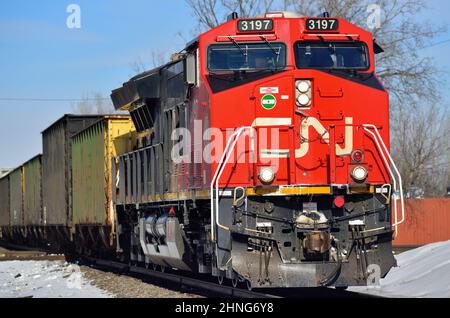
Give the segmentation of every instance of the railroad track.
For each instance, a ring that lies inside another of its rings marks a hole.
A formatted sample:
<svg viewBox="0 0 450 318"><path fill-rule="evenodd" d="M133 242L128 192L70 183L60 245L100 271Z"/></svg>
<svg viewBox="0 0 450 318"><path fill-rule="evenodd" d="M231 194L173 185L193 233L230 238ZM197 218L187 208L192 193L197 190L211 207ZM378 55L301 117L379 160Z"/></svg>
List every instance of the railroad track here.
<svg viewBox="0 0 450 318"><path fill-rule="evenodd" d="M118 262L85 257L82 258L83 265L89 265L101 270L116 271L120 272L122 274L127 274L144 280L151 279L154 285L156 279L158 285L162 285L163 282L182 289L186 287L195 290L208 297L213 297L217 296L221 297L240 298L256 298L260 299L265 298L283 298L280 296L254 291L250 291L245 289L235 288L231 286L224 285L192 277L189 277L172 272L162 272L135 266L130 266L126 264ZM168 286L160 286L164 288Z"/></svg>
<svg viewBox="0 0 450 318"><path fill-rule="evenodd" d="M193 277L189 277L172 272L162 272L135 266L130 266L126 264L118 262L85 257L82 260L85 264L96 268L100 270L115 271L133 276L140 279L146 280L150 279L152 284L156 284L162 287L167 287L167 282L176 288L182 289L187 287L191 289L190 292L194 290L207 297L219 297L257 299L305 298L380 298L375 296L331 288L307 288L277 289L265 289L249 290L226 285Z"/></svg>
<svg viewBox="0 0 450 318"><path fill-rule="evenodd" d="M380 298L376 296L331 288L316 288L264 289L250 290L229 286L225 284L220 285L216 282L206 280L182 275L173 270L163 272L136 266L130 266L121 262L100 259L89 257L83 257L78 260L80 264L92 267L104 271L116 272L125 275L129 275L159 286L167 288L169 284L175 289L189 289L189 293L193 291L207 297L218 297L256 299L266 299L270 298L274 299L291 298ZM8 251L10 257L0 258L0 260L47 260L52 261L61 260L65 260L64 255L50 255L39 250L19 245L4 244L2 241L1 246L16 250L14 251Z"/></svg>

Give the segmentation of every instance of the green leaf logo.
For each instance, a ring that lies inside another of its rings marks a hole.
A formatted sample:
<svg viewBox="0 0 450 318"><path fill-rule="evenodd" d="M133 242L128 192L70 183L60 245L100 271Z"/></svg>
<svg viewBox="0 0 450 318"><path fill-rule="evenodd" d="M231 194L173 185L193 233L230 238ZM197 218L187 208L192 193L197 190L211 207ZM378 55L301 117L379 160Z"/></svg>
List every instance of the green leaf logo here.
<svg viewBox="0 0 450 318"><path fill-rule="evenodd" d="M269 94L262 96L261 103L262 107L266 109L267 110L269 110L274 109L277 103L277 99L273 95Z"/></svg>

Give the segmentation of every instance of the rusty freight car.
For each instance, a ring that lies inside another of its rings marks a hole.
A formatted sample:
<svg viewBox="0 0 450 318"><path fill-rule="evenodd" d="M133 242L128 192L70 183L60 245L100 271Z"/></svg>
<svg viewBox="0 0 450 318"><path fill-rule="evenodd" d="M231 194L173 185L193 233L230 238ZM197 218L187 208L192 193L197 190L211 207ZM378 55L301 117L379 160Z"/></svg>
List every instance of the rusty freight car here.
<svg viewBox="0 0 450 318"><path fill-rule="evenodd" d="M134 147L133 140L135 140L135 128L130 116L106 116L101 120L74 136L72 140L72 168L73 224L72 231L75 235L78 247L85 249L108 250L114 246L115 228L115 210L112 202L113 198L112 179L116 172L112 170L116 165L111 161L119 155L132 151Z"/></svg>
<svg viewBox="0 0 450 318"><path fill-rule="evenodd" d="M43 168L43 182L42 186L43 196L43 218L48 234L55 238L51 241L62 243L71 241L70 232L72 211L71 184L71 165L72 161L71 154L72 143L71 138L76 134L85 129L103 117L96 115L65 115L58 120L42 132L43 140L43 156L42 160Z"/></svg>
<svg viewBox="0 0 450 318"><path fill-rule="evenodd" d="M42 217L42 155L39 154L14 170L8 175L0 180L0 225L2 228L2 236L24 243L31 245L35 245L39 239L44 238L44 232Z"/></svg>
<svg viewBox="0 0 450 318"><path fill-rule="evenodd" d="M42 155L40 154L27 161L23 166L23 183L22 190L23 188L24 212L24 224L23 222L25 239L31 243L32 243L44 237L44 230L43 225L45 224L42 213Z"/></svg>
<svg viewBox="0 0 450 318"><path fill-rule="evenodd" d="M10 193L9 197L10 201L10 220L11 234L13 237L21 239L25 235L22 231L23 224L24 220L23 191L23 167L21 166L11 172L9 176L9 185Z"/></svg>
<svg viewBox="0 0 450 318"><path fill-rule="evenodd" d="M9 194L10 196L9 185L9 175L4 175L0 180L0 238L4 239L9 237L10 214L10 201Z"/></svg>

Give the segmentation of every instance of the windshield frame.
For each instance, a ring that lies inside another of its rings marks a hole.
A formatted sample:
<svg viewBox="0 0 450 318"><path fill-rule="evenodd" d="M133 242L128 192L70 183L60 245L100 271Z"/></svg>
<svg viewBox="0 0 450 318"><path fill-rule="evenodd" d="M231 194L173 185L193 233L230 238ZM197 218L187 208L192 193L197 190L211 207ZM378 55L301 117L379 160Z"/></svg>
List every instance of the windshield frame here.
<svg viewBox="0 0 450 318"><path fill-rule="evenodd" d="M211 62L210 55L210 49L213 47L223 46L227 46L234 49L239 50L232 42L220 43L213 43L207 46L206 51L206 65L207 71L211 74L222 74L238 72L247 72L251 73L265 71L276 71L283 70L287 67L288 61L288 54L287 45L283 42L274 42L268 41L272 48L264 41L254 41L250 42L246 41L244 42L236 42L242 47L248 45L258 45L266 47L268 50L273 52L273 46L276 50L278 45L283 48L280 51L279 60L284 59L280 65L276 67L268 68L270 67L261 68L239 69L211 69L210 62Z"/></svg>
<svg viewBox="0 0 450 318"><path fill-rule="evenodd" d="M369 53L369 48L367 44L363 41L347 41L339 40L341 41L333 40L325 40L327 41L321 40L301 40L295 42L293 47L294 51L294 56L296 68L302 70L322 70L347 71L366 71L370 70L371 66L371 57ZM365 57L367 62L366 66L362 67L300 67L300 62L297 48L300 43L320 43L343 44L357 44L361 46L364 50Z"/></svg>

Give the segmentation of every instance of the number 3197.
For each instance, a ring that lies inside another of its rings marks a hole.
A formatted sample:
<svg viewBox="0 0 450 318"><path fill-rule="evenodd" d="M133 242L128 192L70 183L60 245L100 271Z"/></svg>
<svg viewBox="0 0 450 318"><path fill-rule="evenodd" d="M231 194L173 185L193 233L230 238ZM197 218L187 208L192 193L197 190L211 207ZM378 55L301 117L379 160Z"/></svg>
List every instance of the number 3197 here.
<svg viewBox="0 0 450 318"><path fill-rule="evenodd" d="M338 21L334 19L307 19L306 24L307 30L313 30L330 31L337 30L338 28Z"/></svg>

